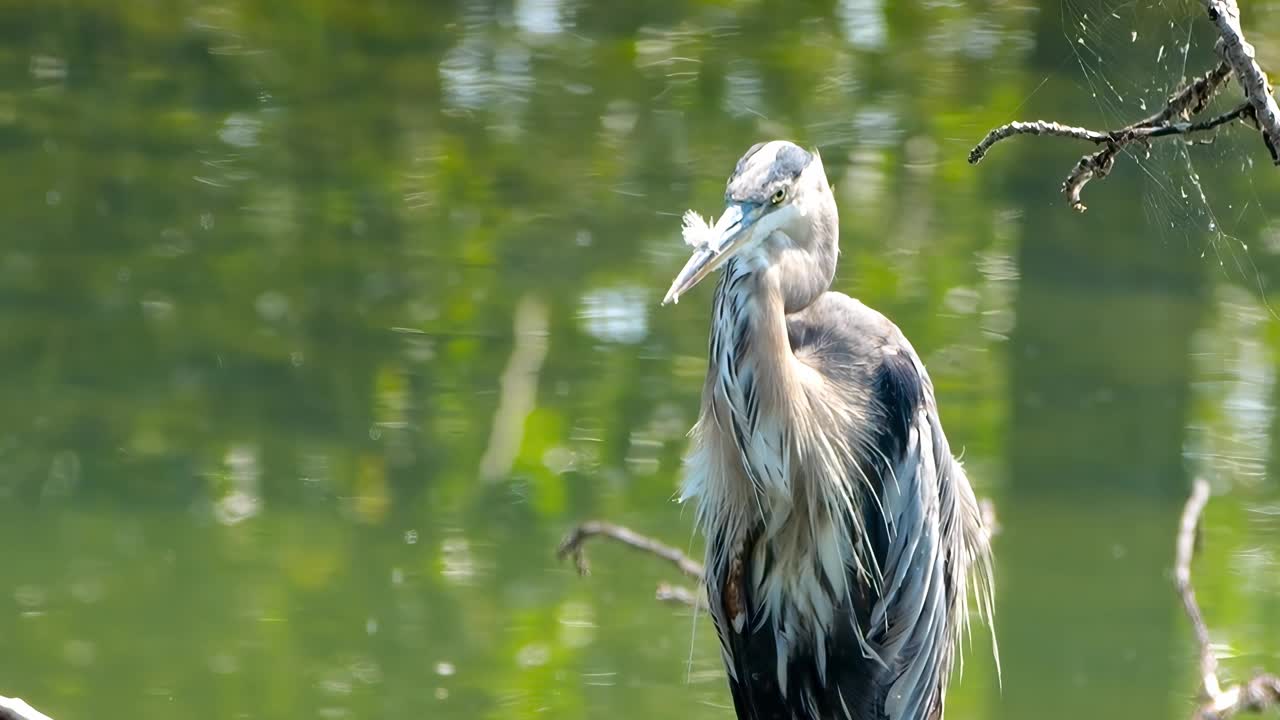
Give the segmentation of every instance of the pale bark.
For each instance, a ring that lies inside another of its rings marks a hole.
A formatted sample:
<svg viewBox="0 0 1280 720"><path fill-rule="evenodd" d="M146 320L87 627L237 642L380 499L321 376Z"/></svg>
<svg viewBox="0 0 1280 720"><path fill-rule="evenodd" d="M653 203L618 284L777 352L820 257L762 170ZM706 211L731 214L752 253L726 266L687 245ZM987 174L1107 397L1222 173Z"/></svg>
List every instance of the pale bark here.
<svg viewBox="0 0 1280 720"><path fill-rule="evenodd" d="M1254 117L1262 133L1273 162L1280 166L1280 110L1266 74L1257 63L1254 48L1245 38L1240 22L1239 8L1235 0L1202 0L1210 18L1218 29L1221 39L1217 48L1224 60L1229 63L1253 110Z"/></svg>

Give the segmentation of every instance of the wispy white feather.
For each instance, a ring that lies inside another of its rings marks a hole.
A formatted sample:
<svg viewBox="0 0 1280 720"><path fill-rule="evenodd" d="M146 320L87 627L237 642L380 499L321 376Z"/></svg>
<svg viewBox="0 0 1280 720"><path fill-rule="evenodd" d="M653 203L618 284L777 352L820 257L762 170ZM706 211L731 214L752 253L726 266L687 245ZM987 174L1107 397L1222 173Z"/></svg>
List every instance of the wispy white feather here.
<svg viewBox="0 0 1280 720"><path fill-rule="evenodd" d="M682 236L686 244L696 249L703 247L709 242L711 231L713 227L709 220L702 217L694 210L688 209L682 217Z"/></svg>

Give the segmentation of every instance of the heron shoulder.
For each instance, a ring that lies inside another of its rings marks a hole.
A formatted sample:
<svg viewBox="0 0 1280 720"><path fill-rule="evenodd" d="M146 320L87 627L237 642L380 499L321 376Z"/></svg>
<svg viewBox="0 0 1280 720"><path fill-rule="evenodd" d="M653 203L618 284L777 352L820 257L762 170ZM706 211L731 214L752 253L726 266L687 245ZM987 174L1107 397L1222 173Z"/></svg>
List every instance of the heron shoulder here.
<svg viewBox="0 0 1280 720"><path fill-rule="evenodd" d="M905 448L911 422L919 408L933 406L932 385L923 364L912 346L898 326L881 313L842 293L827 292L805 310L787 317L793 354L843 391L842 398L876 420L875 442L890 458Z"/></svg>
<svg viewBox="0 0 1280 720"><path fill-rule="evenodd" d="M855 371L861 368L873 371L887 358L906 360L923 375L923 368L914 349L902 331L886 316L856 299L839 292L826 292L808 307L787 317L789 337L793 353L802 359L820 363L819 370L823 372Z"/></svg>

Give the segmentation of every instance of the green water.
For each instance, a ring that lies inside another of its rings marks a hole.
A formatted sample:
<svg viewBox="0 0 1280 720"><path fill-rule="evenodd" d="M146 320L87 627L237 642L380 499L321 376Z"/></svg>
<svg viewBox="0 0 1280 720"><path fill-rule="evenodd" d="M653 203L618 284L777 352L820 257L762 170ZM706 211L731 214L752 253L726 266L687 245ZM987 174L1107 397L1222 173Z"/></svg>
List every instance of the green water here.
<svg viewBox="0 0 1280 720"><path fill-rule="evenodd" d="M966 151L991 125L1031 116L1113 127L1155 110L1184 74L1210 65L1212 34L1194 2L1161 5L819 2L321 2L77 2L0 4L0 219L0 695L20 695L56 718L729 718L729 699L709 621L652 599L658 582L680 580L663 564L616 548L594 548L594 575L582 580L552 555L560 536L581 519L609 518L700 554L689 512L671 501L703 371L710 288L669 309L657 304L683 259L678 216L687 206L714 213L735 158L757 140L786 136L820 148L841 205L843 255L836 285L887 313L905 329L933 373L948 434L1003 526L996 543L1001 682L982 634L975 636L948 718L1184 718L1196 693L1195 648L1170 584L1174 527L1193 474L1214 481L1197 582L1229 678L1280 665L1280 421L1276 418L1280 296L1266 294L1280 272L1280 179L1254 134L1228 129L1210 146L1159 145L1085 190L1086 215L1067 210L1057 186L1085 148L1061 140L1015 139L972 168ZM1262 57L1280 65L1280 2L1249 3L1246 24Z"/></svg>

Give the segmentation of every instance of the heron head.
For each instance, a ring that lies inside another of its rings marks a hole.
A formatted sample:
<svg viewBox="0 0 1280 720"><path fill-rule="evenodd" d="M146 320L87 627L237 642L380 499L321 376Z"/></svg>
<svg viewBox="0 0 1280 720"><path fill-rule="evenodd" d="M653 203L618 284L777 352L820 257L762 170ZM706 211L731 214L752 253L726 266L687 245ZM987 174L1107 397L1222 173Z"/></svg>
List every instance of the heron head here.
<svg viewBox="0 0 1280 720"><path fill-rule="evenodd" d="M834 270L837 215L834 201L819 154L807 151L788 140L755 144L740 159L727 183L724 212L695 245L693 254L673 282L663 301L664 305L674 301L731 258L742 257L756 269L806 258L830 256L829 270L821 280L824 291Z"/></svg>

